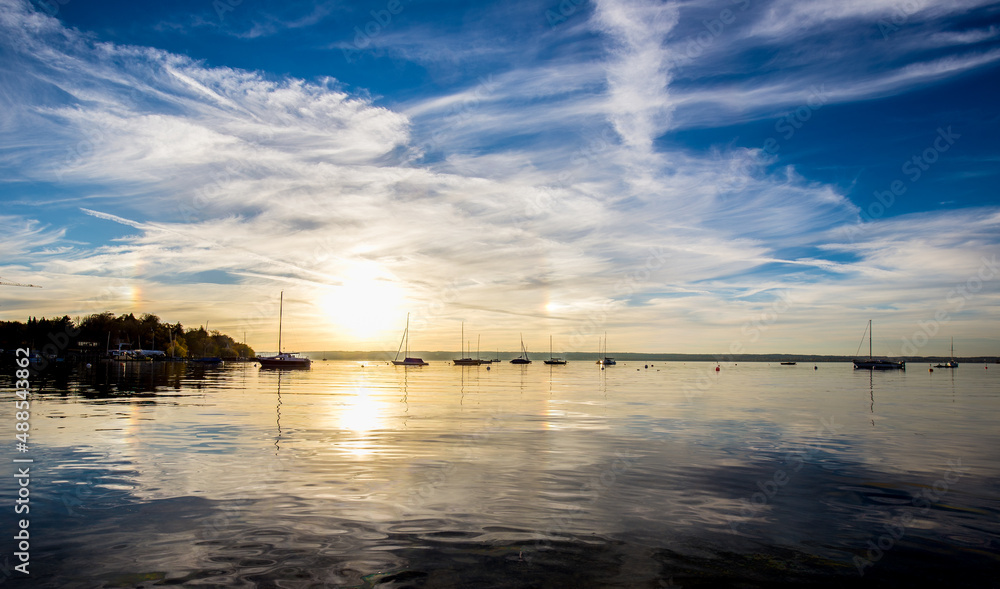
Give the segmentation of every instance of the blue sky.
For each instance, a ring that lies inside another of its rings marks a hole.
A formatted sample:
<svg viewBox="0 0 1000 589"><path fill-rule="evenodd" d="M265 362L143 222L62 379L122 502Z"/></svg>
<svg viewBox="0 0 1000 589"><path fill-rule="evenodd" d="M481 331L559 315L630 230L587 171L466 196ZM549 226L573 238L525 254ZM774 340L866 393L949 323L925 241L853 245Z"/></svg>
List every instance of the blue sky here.
<svg viewBox="0 0 1000 589"><path fill-rule="evenodd" d="M167 320L222 329L261 349L274 348L278 291L286 291L286 341L300 349L394 349L408 311L419 349L458 349L461 322L490 349L517 349L522 331L529 350L546 348L550 333L561 351L597 350L597 338L607 330L612 351L854 354L868 318L876 321L876 349L885 354L945 354L954 336L958 353L1000 355L1000 202L996 191L1000 174L1000 6L986 2L728 0L713 2L594 1L461 3L406 1L301 3L226 0L164 3L0 0L0 179L0 278L43 285L44 289L0 289L0 318L101 312L155 312Z"/></svg>

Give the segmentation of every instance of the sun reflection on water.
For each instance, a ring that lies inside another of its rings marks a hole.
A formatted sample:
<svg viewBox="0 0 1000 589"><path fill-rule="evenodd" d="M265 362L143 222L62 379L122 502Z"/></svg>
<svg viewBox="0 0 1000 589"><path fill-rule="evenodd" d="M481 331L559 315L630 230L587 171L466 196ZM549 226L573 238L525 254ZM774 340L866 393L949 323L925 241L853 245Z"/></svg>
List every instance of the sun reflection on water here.
<svg viewBox="0 0 1000 589"><path fill-rule="evenodd" d="M342 445L348 452L360 457L368 456L376 451L376 437L373 432L387 428L387 423L384 404L377 396L367 389L359 389L339 406L339 429L352 434L343 440Z"/></svg>

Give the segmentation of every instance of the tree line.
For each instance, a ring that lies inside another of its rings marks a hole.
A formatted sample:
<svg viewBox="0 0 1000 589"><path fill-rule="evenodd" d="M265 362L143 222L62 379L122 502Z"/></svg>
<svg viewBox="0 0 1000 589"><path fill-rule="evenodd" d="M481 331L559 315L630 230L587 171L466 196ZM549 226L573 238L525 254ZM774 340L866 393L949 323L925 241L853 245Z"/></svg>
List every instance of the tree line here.
<svg viewBox="0 0 1000 589"><path fill-rule="evenodd" d="M164 322L155 314L147 313L136 318L133 313L118 315L108 311L73 320L68 316L53 319L31 317L24 323L17 321L0 321L0 350L8 351L21 347L37 350L44 355L62 357L73 355L97 354L119 349L163 351L168 357L186 358L193 357L249 358L256 356L253 349L216 330L209 332L203 327L185 329L181 324Z"/></svg>

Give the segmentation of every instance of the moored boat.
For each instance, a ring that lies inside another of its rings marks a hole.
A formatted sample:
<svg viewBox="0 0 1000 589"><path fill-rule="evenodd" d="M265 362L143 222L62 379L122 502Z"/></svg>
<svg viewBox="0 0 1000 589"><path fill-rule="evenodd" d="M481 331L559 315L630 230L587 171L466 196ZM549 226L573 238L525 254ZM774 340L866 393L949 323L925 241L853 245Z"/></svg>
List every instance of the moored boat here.
<svg viewBox="0 0 1000 589"><path fill-rule="evenodd" d="M274 356L257 357L256 359L262 369L306 369L311 367L311 361L309 358L297 356L295 352L282 352L281 347L283 312L283 291L281 291L279 302L279 322L278 345L278 353Z"/></svg>
<svg viewBox="0 0 1000 589"><path fill-rule="evenodd" d="M861 359L855 359L853 362L855 369L882 370L890 370L894 369L905 370L905 361L897 361L886 359L878 359L873 357L872 352L872 322L870 319L867 330L869 337L869 356L867 360Z"/></svg>
<svg viewBox="0 0 1000 589"><path fill-rule="evenodd" d="M607 366L616 365L615 359L607 356L607 336L605 332L603 347L603 351L598 352L603 356L595 362L603 366Z"/></svg>
<svg viewBox="0 0 1000 589"><path fill-rule="evenodd" d="M951 342L951 361L944 363L935 365L936 368L957 368L958 364L954 358L954 341L952 337Z"/></svg>
<svg viewBox="0 0 1000 589"><path fill-rule="evenodd" d="M474 359L470 357L465 357L461 358L452 360L454 365L465 366L478 366L484 362L478 358ZM462 322L462 339L461 341L462 349L463 356L465 351L464 346L464 322Z"/></svg>
<svg viewBox="0 0 1000 589"><path fill-rule="evenodd" d="M257 358L261 368L268 369L295 369L310 368L311 364L311 359L298 356L294 353L284 352L274 356L262 357Z"/></svg>
<svg viewBox="0 0 1000 589"><path fill-rule="evenodd" d="M511 364L529 364L532 362L528 357L525 347L523 343L523 334L521 337L521 355L518 357L510 361Z"/></svg>
<svg viewBox="0 0 1000 589"><path fill-rule="evenodd" d="M425 366L429 364L420 358L408 357L408 332L409 314L408 312L403 337L400 344L400 348L397 351L396 356L392 362L393 365L402 366ZM404 360L400 361L398 360L399 352L403 347L405 340L405 345Z"/></svg>
<svg viewBox="0 0 1000 589"><path fill-rule="evenodd" d="M567 361L561 358L557 358L552 356L552 337L550 334L550 358L547 360L543 360L544 364L549 365L566 365Z"/></svg>

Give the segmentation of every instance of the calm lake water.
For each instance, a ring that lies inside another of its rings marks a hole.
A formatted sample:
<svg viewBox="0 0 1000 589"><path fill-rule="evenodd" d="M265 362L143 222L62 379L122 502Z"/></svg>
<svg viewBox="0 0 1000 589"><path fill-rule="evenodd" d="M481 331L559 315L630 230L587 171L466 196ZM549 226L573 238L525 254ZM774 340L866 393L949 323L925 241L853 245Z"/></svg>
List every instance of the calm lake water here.
<svg viewBox="0 0 1000 589"><path fill-rule="evenodd" d="M1000 365L965 365L950 371L911 364L906 372L869 373L845 364L723 364L719 373L708 363L626 363L603 370L592 364L457 367L442 363L412 369L371 362L316 362L310 371L261 371L255 365L101 364L50 378L32 400L30 452L14 452L12 369L0 376L0 400L12 458L31 458L30 578L13 571L15 544L7 539L1 580L24 587L610 587L941 586L1000 587ZM0 478L4 504L12 506L18 487L9 458ZM9 539L19 516L4 507L0 525Z"/></svg>

